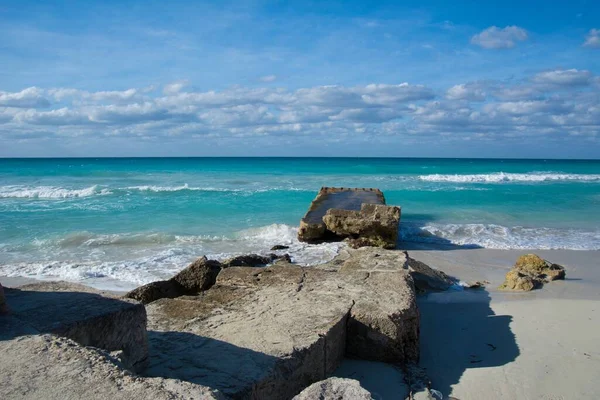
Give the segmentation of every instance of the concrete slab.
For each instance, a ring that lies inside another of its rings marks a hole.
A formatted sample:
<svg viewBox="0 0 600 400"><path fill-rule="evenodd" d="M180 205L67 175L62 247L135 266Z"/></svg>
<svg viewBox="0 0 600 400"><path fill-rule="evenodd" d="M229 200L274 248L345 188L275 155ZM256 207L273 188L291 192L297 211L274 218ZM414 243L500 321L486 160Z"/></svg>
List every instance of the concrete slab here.
<svg viewBox="0 0 600 400"><path fill-rule="evenodd" d="M322 219L330 208L354 211L359 211L363 203L372 204L377 204L386 205L383 193L379 189L369 188L344 188L322 187L317 196L312 202L307 213L302 220L307 223L323 223Z"/></svg>
<svg viewBox="0 0 600 400"><path fill-rule="evenodd" d="M312 383L324 379L337 368L346 353L363 358L404 364L418 360L418 330L419 318L412 279L408 273L405 253L372 248L346 250L335 260L318 268L279 263L266 268L234 267L222 269L215 286L198 296L186 296L174 299L162 299L147 305L150 346L150 366L146 372L147 376L175 378L214 388L235 399L282 399L291 398Z"/></svg>
<svg viewBox="0 0 600 400"><path fill-rule="evenodd" d="M121 352L121 360L124 366L135 371L143 370L147 361L148 353L146 326L146 314L144 306L135 301L105 296L100 292L86 286L63 282L46 282L22 286L17 289L5 288L7 302L11 310L11 318L23 323L19 330L34 330L40 333L49 333L68 338L84 346L93 346L110 352L115 351Z"/></svg>

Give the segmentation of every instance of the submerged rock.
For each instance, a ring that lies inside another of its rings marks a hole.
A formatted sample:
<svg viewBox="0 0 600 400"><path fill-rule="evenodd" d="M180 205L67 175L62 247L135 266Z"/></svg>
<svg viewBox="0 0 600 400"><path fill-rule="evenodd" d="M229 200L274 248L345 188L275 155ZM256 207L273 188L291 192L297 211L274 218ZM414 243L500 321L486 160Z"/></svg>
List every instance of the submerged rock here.
<svg viewBox="0 0 600 400"><path fill-rule="evenodd" d="M289 249L289 246L285 245L275 245L269 250L273 251Z"/></svg>
<svg viewBox="0 0 600 400"><path fill-rule="evenodd" d="M400 207L385 206L385 199L382 192L378 189L340 188L323 187L313 201L308 211L301 221L298 233L298 239L305 242L314 243L347 239L352 247L356 248L366 246L394 248L398 237L398 226L400 218Z"/></svg>
<svg viewBox="0 0 600 400"><path fill-rule="evenodd" d="M316 399L323 400L372 400L373 398L369 392L360 386L358 380L332 377L325 380L314 383L305 389L291 400L312 400Z"/></svg>
<svg viewBox="0 0 600 400"><path fill-rule="evenodd" d="M504 290L527 291L542 287L544 283L547 283L551 281L565 278L566 274L564 267L549 262L534 254L526 254L518 258L513 268L506 275L505 280L499 288Z"/></svg>

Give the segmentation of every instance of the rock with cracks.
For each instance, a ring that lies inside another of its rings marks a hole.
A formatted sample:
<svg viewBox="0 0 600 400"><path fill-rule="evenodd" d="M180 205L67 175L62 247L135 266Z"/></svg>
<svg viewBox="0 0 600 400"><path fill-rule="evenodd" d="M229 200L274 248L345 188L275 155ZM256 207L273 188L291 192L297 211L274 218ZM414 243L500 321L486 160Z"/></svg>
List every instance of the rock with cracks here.
<svg viewBox="0 0 600 400"><path fill-rule="evenodd" d="M412 279L407 270L407 260L404 253L371 248L346 250L330 263L315 267L303 267L282 262L269 267L231 267L222 270L212 288L195 296L185 296L174 299L162 299L147 305L151 363L145 375L178 379L213 388L234 399L282 399L291 398L313 383L324 379L335 370L345 355L401 364L418 361L419 352L419 316Z"/></svg>
<svg viewBox="0 0 600 400"><path fill-rule="evenodd" d="M373 398L369 392L360 386L360 383L356 380L352 379L338 378L333 377L313 384L292 399L295 400L312 400L316 399L325 400L373 400Z"/></svg>
<svg viewBox="0 0 600 400"><path fill-rule="evenodd" d="M24 327L17 327L18 321L12 320L12 325L7 319L13 317L0 317L0 330L4 335L9 329L14 333L18 331L22 335L8 341L4 336L0 342L0 353L2 357L0 364L0 397L4 400L75 400L80 399L99 400L112 399L135 400L141 399L172 400L196 399L201 400L225 400L225 397L209 388L203 387L186 382L161 378L149 378L137 377L126 372L115 358L108 353L92 348L86 348L71 340L47 334L38 335Z"/></svg>

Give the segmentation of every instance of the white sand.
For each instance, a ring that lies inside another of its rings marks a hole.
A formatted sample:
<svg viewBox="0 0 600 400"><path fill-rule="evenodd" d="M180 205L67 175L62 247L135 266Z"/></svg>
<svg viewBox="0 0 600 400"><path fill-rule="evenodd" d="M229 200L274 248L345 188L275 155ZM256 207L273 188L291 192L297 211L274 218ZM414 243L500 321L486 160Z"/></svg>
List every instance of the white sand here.
<svg viewBox="0 0 600 400"><path fill-rule="evenodd" d="M600 251L534 251L541 256L567 268L567 280L550 283L542 289L526 293L508 293L495 290L518 256L528 252L518 251L478 249L474 250L422 251L410 251L411 256L464 280L490 280L487 290L431 294L419 300L422 315L421 336L421 365L427 369L433 388L461 400L478 399L586 399L599 398L600 391Z"/></svg>

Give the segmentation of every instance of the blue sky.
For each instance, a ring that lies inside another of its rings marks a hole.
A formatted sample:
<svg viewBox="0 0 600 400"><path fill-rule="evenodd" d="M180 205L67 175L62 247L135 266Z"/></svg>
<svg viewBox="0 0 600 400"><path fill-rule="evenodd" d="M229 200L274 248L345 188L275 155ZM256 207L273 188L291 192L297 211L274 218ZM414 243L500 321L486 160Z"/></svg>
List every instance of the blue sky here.
<svg viewBox="0 0 600 400"><path fill-rule="evenodd" d="M189 1L4 1L0 3L0 156L387 156L600 158L600 3L592 1L545 2L531 1L420 1L417 5L399 2L351 1L340 2L280 1L195 2Z"/></svg>

